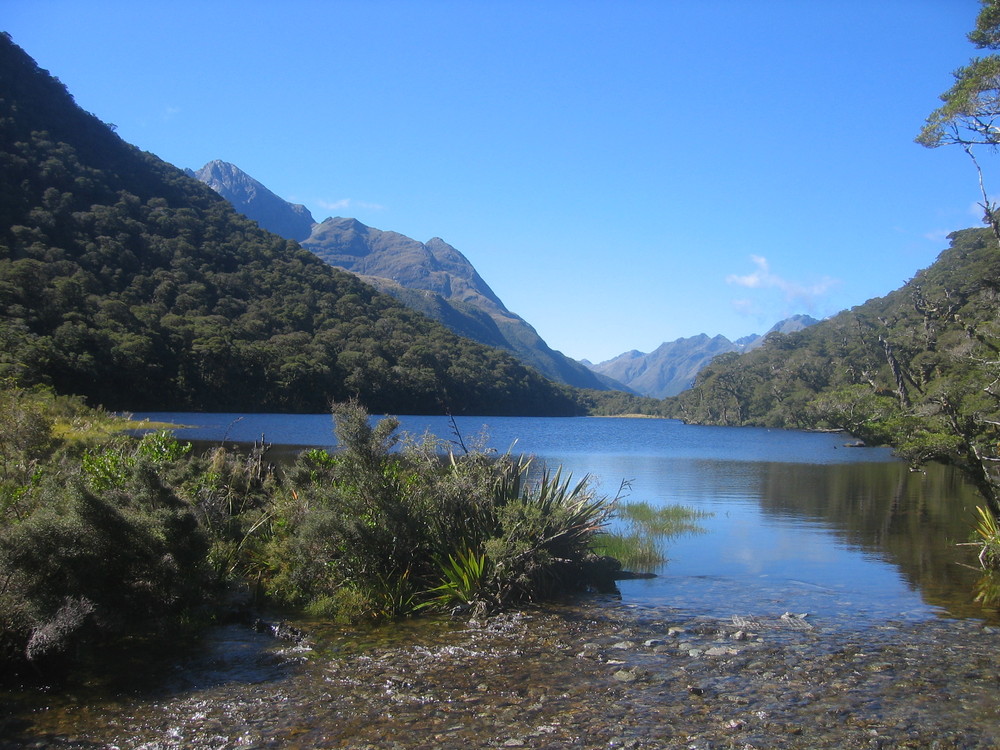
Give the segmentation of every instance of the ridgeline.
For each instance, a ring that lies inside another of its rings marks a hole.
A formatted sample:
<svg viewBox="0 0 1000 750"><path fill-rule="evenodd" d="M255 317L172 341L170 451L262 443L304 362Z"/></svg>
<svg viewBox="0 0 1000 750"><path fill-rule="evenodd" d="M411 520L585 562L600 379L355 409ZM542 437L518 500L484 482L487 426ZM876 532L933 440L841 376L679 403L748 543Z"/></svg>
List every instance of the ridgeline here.
<svg viewBox="0 0 1000 750"><path fill-rule="evenodd" d="M23 386L43 384L112 409L325 412L332 400L358 399L374 412L503 415L571 415L584 413L579 393L549 381L507 353L463 339L348 274L337 271L294 242L263 231L205 185L171 165L124 142L111 127L79 108L61 83L44 71L5 34L0 35L0 378L12 378Z"/></svg>

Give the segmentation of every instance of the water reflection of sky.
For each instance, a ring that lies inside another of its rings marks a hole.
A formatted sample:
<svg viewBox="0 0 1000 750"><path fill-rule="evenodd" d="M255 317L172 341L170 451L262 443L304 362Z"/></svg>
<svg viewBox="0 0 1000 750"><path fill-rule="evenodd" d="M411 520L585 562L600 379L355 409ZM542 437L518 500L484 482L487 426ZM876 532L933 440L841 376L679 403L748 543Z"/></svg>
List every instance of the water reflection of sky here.
<svg viewBox="0 0 1000 750"><path fill-rule="evenodd" d="M579 462L596 468L604 492L614 491L621 478L631 479L631 499L657 505L679 503L714 514L698 521L707 533L684 535L668 542L668 563L659 570L657 579L621 582L622 597L646 604L661 604L728 619L731 615L779 616L785 612L809 612L814 620L859 621L935 616L937 609L926 605L901 576L897 567L846 542L829 522L790 508L767 513L761 496L771 465L763 462L735 462L636 457L613 460L593 458ZM623 478L609 472L624 472Z"/></svg>
<svg viewBox="0 0 1000 750"><path fill-rule="evenodd" d="M403 417L403 429L417 435L429 430L442 439L453 439L456 425L467 445L486 435L493 450L524 452L579 479L589 474L602 494L614 496L623 480L629 483L627 500L647 502L653 505L683 504L713 514L699 521L706 533L685 535L668 542L669 561L654 579L621 582L623 600L642 606L672 606L698 615L776 617L787 611L809 612L816 623L866 623L889 619L934 617L943 610L924 601L920 590L901 573L907 563L899 549L888 549L887 534L899 521L895 506L901 502L900 466L887 450L848 448L846 436L773 430L694 427L666 420L465 418ZM198 426L177 434L186 439L249 441L264 439L273 444L331 445L333 423L328 415L232 415L158 414L140 416ZM912 529L904 528L891 539L911 545ZM914 568L926 567L927 550L903 551L921 561Z"/></svg>

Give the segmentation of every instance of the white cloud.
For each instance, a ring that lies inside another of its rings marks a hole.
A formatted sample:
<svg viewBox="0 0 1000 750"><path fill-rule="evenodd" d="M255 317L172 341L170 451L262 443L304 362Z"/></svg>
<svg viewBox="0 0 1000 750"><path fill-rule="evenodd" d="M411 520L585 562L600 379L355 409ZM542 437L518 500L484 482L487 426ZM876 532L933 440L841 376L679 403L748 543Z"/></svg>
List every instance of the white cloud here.
<svg viewBox="0 0 1000 750"><path fill-rule="evenodd" d="M824 276L814 283L808 284L789 280L772 272L766 257L751 254L750 259L757 268L752 273L744 275L731 274L726 277L727 283L751 289L777 289L783 293L786 301L811 308L819 298L840 282L833 278ZM741 300L735 304L738 308L747 309L751 307L749 300Z"/></svg>
<svg viewBox="0 0 1000 750"><path fill-rule="evenodd" d="M771 276L766 258L752 254L750 258L757 267L757 271L745 276L741 276L734 274L730 274L726 279L727 283L733 284L750 288L759 288L767 285L768 278L778 278Z"/></svg>
<svg viewBox="0 0 1000 750"><path fill-rule="evenodd" d="M923 238L937 244L942 244L946 242L949 234L951 234L953 230L933 230L923 234Z"/></svg>
<svg viewBox="0 0 1000 750"><path fill-rule="evenodd" d="M361 210L384 210L384 206L377 204L347 198L331 201L317 200L316 204L326 210L340 212L340 211Z"/></svg>

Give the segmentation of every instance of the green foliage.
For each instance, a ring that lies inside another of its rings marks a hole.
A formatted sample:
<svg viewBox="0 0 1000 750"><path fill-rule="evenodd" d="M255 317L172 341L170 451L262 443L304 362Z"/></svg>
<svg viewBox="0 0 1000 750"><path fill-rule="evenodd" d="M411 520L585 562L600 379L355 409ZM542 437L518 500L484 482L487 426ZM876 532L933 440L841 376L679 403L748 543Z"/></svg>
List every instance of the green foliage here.
<svg viewBox="0 0 1000 750"><path fill-rule="evenodd" d="M29 515L0 527L0 630L3 634L3 660L12 659L18 651L33 660L59 655L83 639L102 638L114 633L122 633L140 624L144 628L167 623L199 603L206 592L203 561L207 543L192 509L162 480L148 462L135 462L116 475L114 485L92 483L81 476L51 468L39 484L36 501Z"/></svg>
<svg viewBox="0 0 1000 750"><path fill-rule="evenodd" d="M265 445L237 451L219 447L199 455L164 431L137 438L118 436L77 446L52 438L47 417L54 401L8 385L0 394L9 430L0 442L5 506L0 521L0 662L50 664L136 631L170 634L181 623L219 610L208 603L233 583L270 596L273 603L303 607L308 613L343 621L398 618L427 608L447 609L456 605L492 608L527 599L538 599L587 584L592 542L609 518L614 504L593 495L585 486L544 470L533 478L531 461L472 449L458 455L442 451L445 444L430 437L402 440L395 418L373 422L357 400L334 406L337 451L308 450L286 475L267 462Z"/></svg>
<svg viewBox="0 0 1000 750"><path fill-rule="evenodd" d="M680 505L668 505L655 508L647 502L630 502L619 504L616 514L624 528L596 537L593 548L596 553L612 557L620 561L623 566L634 572L651 572L666 561L666 542L682 534L704 533L704 529L696 523L697 519L708 517L711 513Z"/></svg>
<svg viewBox="0 0 1000 750"><path fill-rule="evenodd" d="M1000 320L997 313L1000 296L1000 252L987 230L971 229L951 235L952 246L937 261L898 290L794 334L769 337L762 347L743 355L717 359L700 374L694 388L664 402L669 414L692 422L814 429L843 429L871 444L889 445L914 465L933 460L950 462L964 470L995 511L1000 509L997 492L1000 451L996 426L1000 425Z"/></svg>
<svg viewBox="0 0 1000 750"><path fill-rule="evenodd" d="M438 562L444 582L428 591L433 597L427 604L445 608L454 605L470 606L483 599L488 595L487 588L490 572L489 560L485 553L478 553L468 549L464 551L460 550L454 555L448 555L447 560Z"/></svg>
<svg viewBox="0 0 1000 750"><path fill-rule="evenodd" d="M124 437L120 437L107 444L94 449L86 449L81 458L81 466L82 474L92 488L100 492L123 487L139 463L146 463L157 467L177 461L191 451L191 444L181 444L166 430L145 435L137 442Z"/></svg>
<svg viewBox="0 0 1000 750"><path fill-rule="evenodd" d="M581 404L586 407L587 413L594 416L626 416L637 415L653 417L664 417L670 415L663 400L649 397L641 396L620 391L607 391L585 390L579 392L579 399Z"/></svg>
<svg viewBox="0 0 1000 750"><path fill-rule="evenodd" d="M599 538L595 543L594 552L599 555L608 556L618 560L625 569L633 572L650 573L668 560L662 541L651 534L638 530L631 530L624 532L609 533Z"/></svg>
<svg viewBox="0 0 1000 750"><path fill-rule="evenodd" d="M206 454L184 463L172 478L180 493L194 508L210 542L207 560L219 582L241 578L257 581L265 574L267 562L264 550L272 532L275 500L283 491L274 467L266 459L266 446L256 443L249 451L231 451L222 446L216 447Z"/></svg>
<svg viewBox="0 0 1000 750"><path fill-rule="evenodd" d="M981 506L977 506L978 520L974 530L982 549L978 557L984 569L1000 570L1000 525L995 514L989 509Z"/></svg>
<svg viewBox="0 0 1000 750"><path fill-rule="evenodd" d="M545 597L577 586L582 578L581 563L590 553L590 542L608 520L612 504L588 491L586 481L573 483L545 470L533 480L530 461L508 456L491 456L480 451L444 455L437 440L401 441L395 433L399 423L390 417L373 424L358 402L348 402L334 407L339 446L335 455L313 452L304 455L291 475L290 498L278 510L274 537L269 545L270 573L265 584L276 598L330 614L340 601L357 608L353 616L393 617L418 609L459 604L498 607L511 602Z"/></svg>
<svg viewBox="0 0 1000 750"><path fill-rule="evenodd" d="M48 457L54 445L54 439L52 435L53 422L35 394L8 385L0 391L0 523L14 519L21 519L31 512L33 505L33 496L43 475L43 460Z"/></svg>
<svg viewBox="0 0 1000 750"><path fill-rule="evenodd" d="M1000 216L986 189L982 170L974 152L974 147L983 145L995 148L1000 141L1000 55L990 54L973 60L954 72L955 84L941 96L942 106L932 112L915 141L931 149L943 145L959 145L971 159L978 173L985 221L991 225L995 237L1000 241ZM1000 49L1000 4L995 0L982 0L982 5L975 28L967 37L979 48Z"/></svg>
<svg viewBox="0 0 1000 750"><path fill-rule="evenodd" d="M669 537L687 533L701 533L705 530L694 522L698 519L709 517L714 514L681 505L670 505L655 507L644 501L623 503L619 507L618 515L621 519L643 528L653 534Z"/></svg>
<svg viewBox="0 0 1000 750"><path fill-rule="evenodd" d="M559 468L553 473L544 468L539 479L531 482L513 482L497 508L498 532L485 543L484 552L493 561L495 598L498 604L547 596L572 585L580 564L589 554L593 537L604 529L612 514L614 504L590 491L587 476L573 485L571 477L563 478Z"/></svg>

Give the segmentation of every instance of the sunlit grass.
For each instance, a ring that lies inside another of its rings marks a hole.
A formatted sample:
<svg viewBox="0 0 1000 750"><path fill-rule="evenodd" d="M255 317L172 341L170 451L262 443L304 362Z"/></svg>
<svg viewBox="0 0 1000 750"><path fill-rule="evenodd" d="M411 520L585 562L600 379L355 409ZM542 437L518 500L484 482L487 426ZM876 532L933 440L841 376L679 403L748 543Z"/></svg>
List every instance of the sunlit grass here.
<svg viewBox="0 0 1000 750"><path fill-rule="evenodd" d="M712 513L680 505L654 507L646 502L622 503L617 510L617 518L626 526L622 531L603 534L596 540L593 549L596 554L611 556L619 560L624 568L633 572L649 573L667 561L666 547L669 540L683 534L704 533L705 529L695 522L699 519L710 517Z"/></svg>
<svg viewBox="0 0 1000 750"><path fill-rule="evenodd" d="M174 429L176 425L145 420L135 420L128 417L98 412L84 416L57 417L52 426L53 437L67 442L80 441L100 441L122 432L136 430L161 431L165 429Z"/></svg>
<svg viewBox="0 0 1000 750"><path fill-rule="evenodd" d="M663 547L652 535L635 532L627 535L611 533L602 536L595 544L594 549L595 553L612 557L620 561L625 569L637 572L648 572L666 562Z"/></svg>
<svg viewBox="0 0 1000 750"><path fill-rule="evenodd" d="M619 515L622 519L630 522L649 532L665 536L674 536L685 533L701 533L705 530L694 521L698 519L712 517L712 513L676 504L654 508L648 502L624 503L619 510Z"/></svg>

